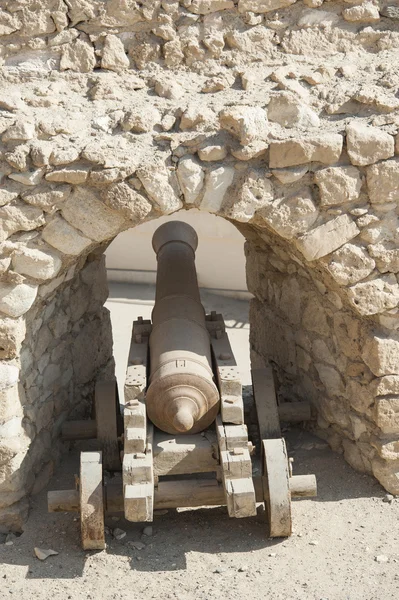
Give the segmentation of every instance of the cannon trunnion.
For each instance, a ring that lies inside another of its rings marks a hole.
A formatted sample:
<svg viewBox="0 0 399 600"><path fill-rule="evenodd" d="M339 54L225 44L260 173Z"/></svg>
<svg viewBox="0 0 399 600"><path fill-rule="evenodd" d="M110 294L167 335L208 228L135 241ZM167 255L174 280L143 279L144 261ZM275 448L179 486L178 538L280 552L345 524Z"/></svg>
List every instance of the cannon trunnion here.
<svg viewBox="0 0 399 600"><path fill-rule="evenodd" d="M141 319L134 321L124 391L124 404L119 403L115 381L98 382L95 391L95 420L65 422L62 433L65 440L97 438L101 450L81 453L78 489L48 492L49 512L66 511L80 512L83 549L101 549L105 547L104 528L104 512L124 512L126 519L135 522L152 522L154 508L226 505L230 517L249 517L256 514L258 503L265 503L270 537L291 536L291 498L316 495L315 475L293 476L280 426L280 417L291 422L310 419L310 406L306 402L278 405L271 366L251 371L260 437L261 477L253 477L253 449L245 423L241 381L222 316L213 312L206 316L200 300L194 260L198 241L194 229L185 223L173 221L161 226L154 234L153 245L158 260L156 296L151 322ZM114 473L111 481L104 477L103 468Z"/></svg>

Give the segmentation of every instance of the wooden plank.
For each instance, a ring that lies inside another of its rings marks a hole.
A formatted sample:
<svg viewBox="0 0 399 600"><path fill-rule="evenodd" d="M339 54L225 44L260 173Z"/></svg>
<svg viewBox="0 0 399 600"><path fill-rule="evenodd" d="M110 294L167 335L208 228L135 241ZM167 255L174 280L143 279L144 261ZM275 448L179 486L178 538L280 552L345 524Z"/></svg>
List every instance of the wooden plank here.
<svg viewBox="0 0 399 600"><path fill-rule="evenodd" d="M154 509L206 506L220 506L226 503L224 487L214 479L175 479L171 481L160 481L154 492ZM79 491L73 490L48 491L48 512L80 512ZM289 478L291 498L313 497L317 495L316 475L299 475ZM124 512L124 502L122 481L118 484L114 483L107 485L104 489L106 512L111 513ZM265 498L262 477L258 476L253 478L257 502L264 502Z"/></svg>
<svg viewBox="0 0 399 600"><path fill-rule="evenodd" d="M221 408L220 410L223 423L244 424L244 409L242 397L242 387L240 375L228 337L225 332L220 331L219 337L211 337L211 343L216 371L215 375L221 399Z"/></svg>
<svg viewBox="0 0 399 600"><path fill-rule="evenodd" d="M146 446L146 428L125 427L124 444L124 454L137 453L144 453Z"/></svg>
<svg viewBox="0 0 399 600"><path fill-rule="evenodd" d="M96 420L97 438L100 443L103 454L103 464L105 469L113 471L120 470L121 466L118 437L117 419L119 400L118 400L116 379L108 381L100 381L96 382L95 391L95 408Z"/></svg>
<svg viewBox="0 0 399 600"><path fill-rule="evenodd" d="M244 478L240 479L234 479L226 481L226 490L227 506L229 514L237 518L243 518L253 516L256 514L256 505L253 501L254 495L254 488L252 479L248 478Z"/></svg>
<svg viewBox="0 0 399 600"><path fill-rule="evenodd" d="M219 470L219 464L217 454L217 445L215 433L207 432L207 436L200 434L176 436L157 431L154 438L153 456L154 470L154 476L158 476L189 474L197 473L214 472Z"/></svg>
<svg viewBox="0 0 399 600"><path fill-rule="evenodd" d="M153 520L153 496L154 492L153 485L149 483L144 484L126 485L124 491L124 510L126 519L133 522L147 522Z"/></svg>
<svg viewBox="0 0 399 600"><path fill-rule="evenodd" d="M233 479L252 478L252 464L248 449L240 448L223 451L220 453L221 459L225 474L226 479Z"/></svg>
<svg viewBox="0 0 399 600"><path fill-rule="evenodd" d="M84 550L100 550L105 548L104 523L103 486L102 456L102 452L82 452L80 456L80 478L79 482L80 498L80 512L82 545Z"/></svg>
<svg viewBox="0 0 399 600"><path fill-rule="evenodd" d="M291 512L291 498L289 482L288 458L284 439L270 439L262 441L263 449L263 475L265 498L265 503L269 518L270 533L270 537L285 537L290 536L292 531Z"/></svg>
<svg viewBox="0 0 399 600"><path fill-rule="evenodd" d="M269 365L268 367L251 370L253 387L253 391L257 412L260 435L261 439L281 438L281 432L275 388L272 368Z"/></svg>
<svg viewBox="0 0 399 600"><path fill-rule="evenodd" d="M248 450L248 431L246 425L225 425L224 427L226 438L226 450L232 450L235 448L244 448Z"/></svg>

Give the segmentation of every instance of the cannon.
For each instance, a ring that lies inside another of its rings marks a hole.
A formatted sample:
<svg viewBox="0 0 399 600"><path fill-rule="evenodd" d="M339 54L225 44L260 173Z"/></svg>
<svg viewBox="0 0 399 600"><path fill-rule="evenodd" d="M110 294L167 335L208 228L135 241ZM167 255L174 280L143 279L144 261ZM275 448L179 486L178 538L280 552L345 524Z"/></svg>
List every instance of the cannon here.
<svg viewBox="0 0 399 600"><path fill-rule="evenodd" d="M251 371L260 442L259 453L255 455L245 422L241 380L222 315L212 312L207 315L201 303L195 266L195 253L198 242L195 230L184 222L170 221L157 229L153 237L153 247L157 257L156 297L151 321L139 317L133 325L124 390L124 403L119 402L115 380L97 383L95 390L95 418L87 421L69 421L64 424L62 432L64 440L96 438L99 446L95 451L81 451L77 489L48 492L48 508L50 512L65 511L80 512L82 545L85 550L105 548L104 513L124 512L125 518L133 522L152 522L154 509L184 507L225 505L231 518L251 517L257 514L257 504L264 503L268 519L268 537L288 537L292 532L291 498L317 495L315 475L294 476L279 421L304 421L312 418L308 402L278 404L272 369L269 365ZM261 476L253 476L253 462L261 458ZM112 471L113 477L104 476Z"/></svg>

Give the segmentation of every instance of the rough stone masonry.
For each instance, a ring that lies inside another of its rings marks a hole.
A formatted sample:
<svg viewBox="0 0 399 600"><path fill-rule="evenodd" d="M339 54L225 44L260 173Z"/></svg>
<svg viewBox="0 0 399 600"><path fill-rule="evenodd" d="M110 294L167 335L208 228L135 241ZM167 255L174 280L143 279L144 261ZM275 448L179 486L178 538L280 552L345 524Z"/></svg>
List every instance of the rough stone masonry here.
<svg viewBox="0 0 399 600"><path fill-rule="evenodd" d="M317 414L317 431L357 469L373 474L391 493L399 493L399 210L399 9L394 0L301 1L287 0L1 0L0 13L0 530L21 528L30 497L45 485L62 450L58 432L66 417L88 414L95 380L113 372L111 325L103 304L107 294L102 252L118 233L144 221L194 206L232 220L247 238L248 287L255 297L251 307L251 349L254 364L271 361L278 377L280 394L289 400L309 397Z"/></svg>

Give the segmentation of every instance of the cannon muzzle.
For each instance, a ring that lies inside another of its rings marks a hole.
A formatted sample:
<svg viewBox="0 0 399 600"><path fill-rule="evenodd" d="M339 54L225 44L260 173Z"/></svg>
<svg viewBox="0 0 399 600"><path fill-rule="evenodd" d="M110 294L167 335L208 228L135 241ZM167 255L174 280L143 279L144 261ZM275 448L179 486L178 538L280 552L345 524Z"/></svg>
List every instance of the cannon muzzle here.
<svg viewBox="0 0 399 600"><path fill-rule="evenodd" d="M149 385L146 395L147 413L152 422L160 429L170 434L189 433L196 433L208 427L216 417L219 407L219 393L214 381L212 365L210 338L205 322L205 312L200 300L195 264L195 253L198 243L196 232L190 225L176 220L164 224L155 231L152 242L158 261L155 304L152 315L153 328L150 337L150 370Z"/></svg>

